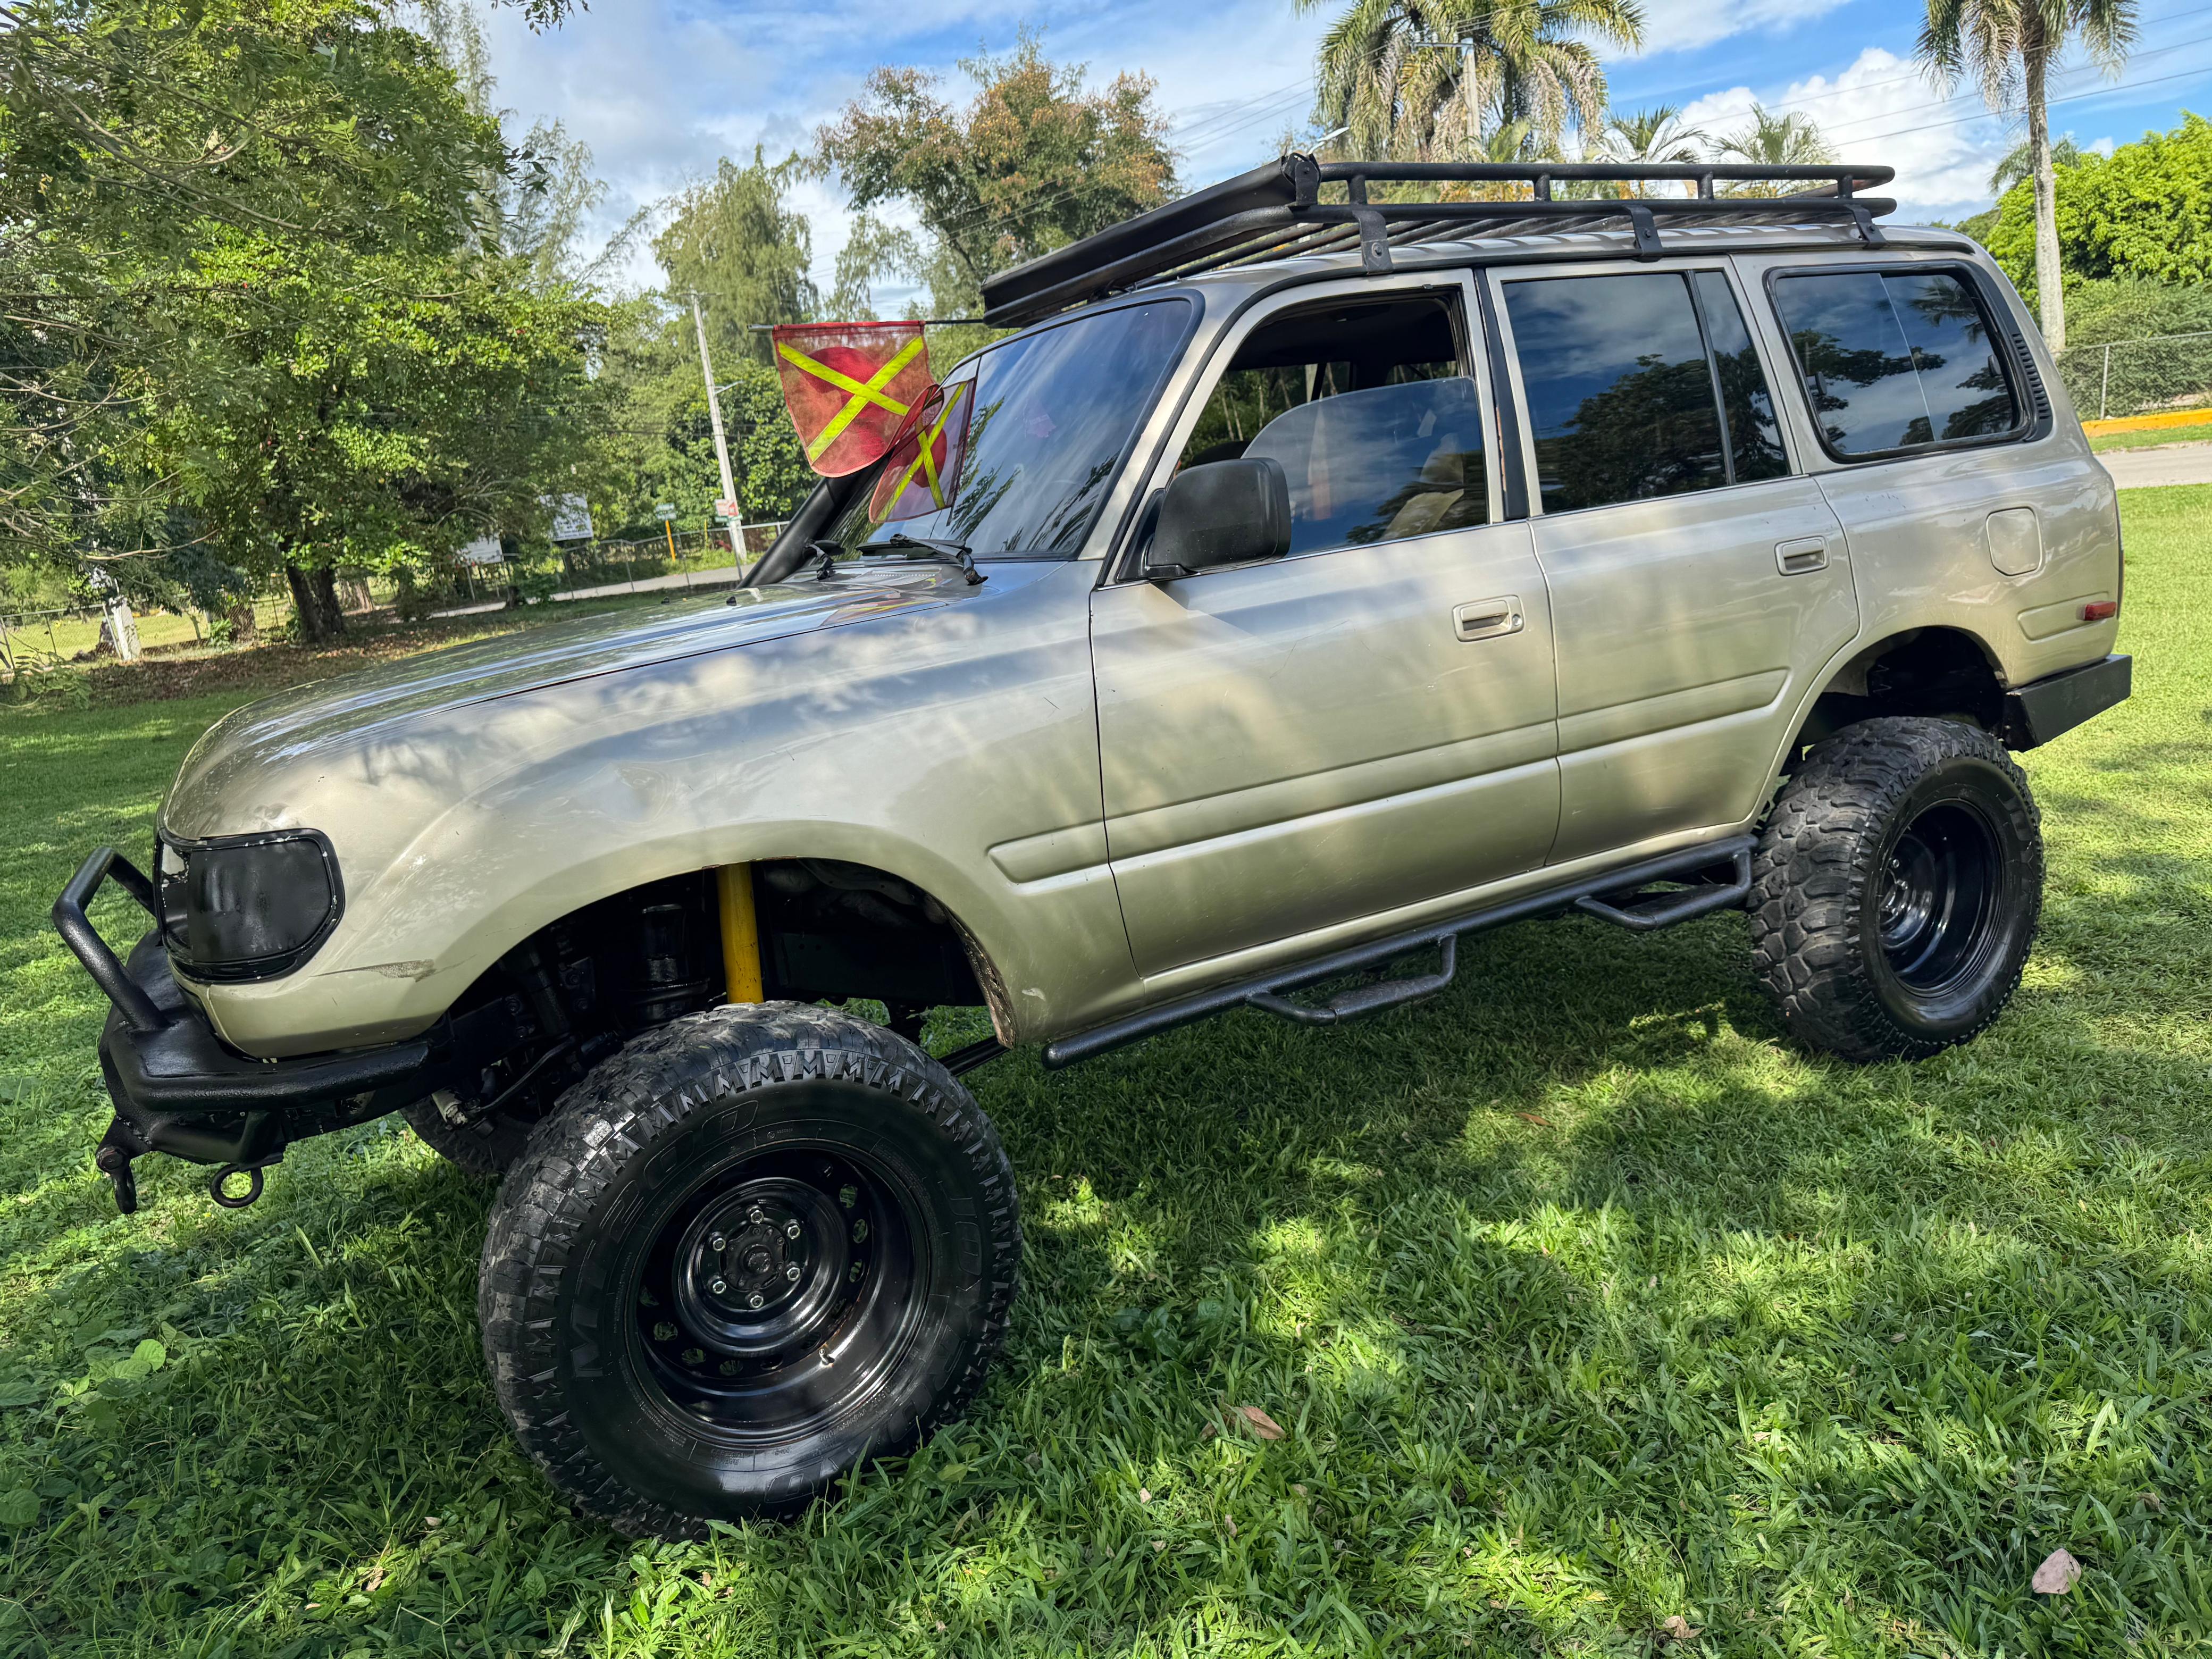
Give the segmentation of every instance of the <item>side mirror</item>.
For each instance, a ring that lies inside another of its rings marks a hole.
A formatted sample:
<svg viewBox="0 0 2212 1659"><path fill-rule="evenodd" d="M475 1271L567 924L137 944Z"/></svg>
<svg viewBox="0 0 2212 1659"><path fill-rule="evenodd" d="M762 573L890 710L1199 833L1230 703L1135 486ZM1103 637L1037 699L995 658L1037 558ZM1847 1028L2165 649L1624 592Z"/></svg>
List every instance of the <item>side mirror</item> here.
<svg viewBox="0 0 2212 1659"><path fill-rule="evenodd" d="M1291 544L1291 515L1286 474L1279 462L1269 458L1249 458L1188 467L1177 475L1164 492L1143 572L1147 580L1169 580L1223 566L1277 557L1288 553Z"/></svg>

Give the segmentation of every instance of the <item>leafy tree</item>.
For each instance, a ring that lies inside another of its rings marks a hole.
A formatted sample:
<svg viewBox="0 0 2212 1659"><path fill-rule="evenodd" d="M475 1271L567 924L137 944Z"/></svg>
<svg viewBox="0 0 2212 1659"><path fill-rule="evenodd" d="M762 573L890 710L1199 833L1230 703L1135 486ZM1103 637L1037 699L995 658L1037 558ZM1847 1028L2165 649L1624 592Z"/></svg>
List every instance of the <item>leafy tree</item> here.
<svg viewBox="0 0 2212 1659"><path fill-rule="evenodd" d="M796 155L772 167L757 146L751 164L741 167L723 157L712 179L692 186L662 205L672 216L653 245L672 302L682 307L694 291L701 295L718 363L734 363L741 355L766 363L769 356L755 325L803 321L817 314L817 295L811 276L811 243L806 218L786 204L786 192L805 168Z"/></svg>
<svg viewBox="0 0 2212 1659"><path fill-rule="evenodd" d="M667 222L652 244L667 288L617 308L601 360L599 382L614 403L614 414L593 438L595 497L606 504L609 525L632 537L658 534L657 503L672 503L686 526L706 525L721 493L689 295L699 293L718 380L738 497L748 521L787 517L813 482L786 411L759 325L811 320L822 308L811 271L811 239L805 217L788 204L787 191L811 167L794 157L770 165L757 149L749 167L723 160L713 176L656 206Z"/></svg>
<svg viewBox="0 0 2212 1659"><path fill-rule="evenodd" d="M2053 168L2051 216L2059 246L2058 271L2067 282L2134 277L2179 285L2212 281L2212 122L2186 112L2179 126L2119 148L2108 158L2085 153L2074 165ZM2021 181L2002 198L1984 243L2016 283L2044 301L2049 282L2043 261L2039 192L2032 181Z"/></svg>
<svg viewBox="0 0 2212 1659"><path fill-rule="evenodd" d="M1317 68L1318 120L1324 128L1348 127L1341 154L1393 159L1461 159L1482 147L1485 135L1510 124L1525 123L1540 144L1556 144L1569 124L1589 131L1602 125L1607 92L1597 46L1632 50L1642 46L1644 19L1639 0L1353 0L1325 34ZM1294 0L1299 12L1317 9L1326 0Z"/></svg>
<svg viewBox="0 0 2212 1659"><path fill-rule="evenodd" d="M2024 108L2034 206L2034 265L2043 331L2051 350L2063 350L2066 343L2060 233L2056 213L2056 173L2048 131L2047 82L2050 70L2076 37L2108 75L2117 75L2136 34L2135 0L1929 0L1916 52L1937 83L1948 87L1963 76L1971 76L1992 109Z"/></svg>
<svg viewBox="0 0 2212 1659"><path fill-rule="evenodd" d="M0 359L15 366L0 384L0 558L69 565L158 550L161 536L252 574L288 574L310 638L335 628L334 566L425 560L536 501L529 481L556 459L585 380L597 308L501 249L486 201L502 189L531 194L530 166L470 99L431 42L358 0L210 0L180 11L149 0L21 0L0 15L0 276L15 298L0 327Z"/></svg>
<svg viewBox="0 0 2212 1659"><path fill-rule="evenodd" d="M863 215L894 202L908 204L922 222L923 237L903 236L872 218L863 225L860 253L841 275L842 289L892 271L921 280L929 291L931 312L939 316L969 314L979 307L981 279L1161 204L1178 192L1165 118L1153 101L1153 82L1141 76L1122 75L1102 92L1085 91L1083 65L1053 64L1035 36L1024 33L1011 54L963 61L977 94L963 110L940 96L936 78L915 69L880 68L868 80L864 94L817 135L817 163L837 176Z"/></svg>
<svg viewBox="0 0 2212 1659"><path fill-rule="evenodd" d="M332 593L337 568L410 572L439 564L477 535L541 527L541 493L582 456L576 434L592 420L601 394L584 373L586 350L599 331L599 307L586 299L536 294L507 263L447 256L355 255L236 231L200 250L186 303L195 325L189 339L173 343L148 393L148 446L217 548L234 563L285 574L308 639L325 639L343 629Z"/></svg>

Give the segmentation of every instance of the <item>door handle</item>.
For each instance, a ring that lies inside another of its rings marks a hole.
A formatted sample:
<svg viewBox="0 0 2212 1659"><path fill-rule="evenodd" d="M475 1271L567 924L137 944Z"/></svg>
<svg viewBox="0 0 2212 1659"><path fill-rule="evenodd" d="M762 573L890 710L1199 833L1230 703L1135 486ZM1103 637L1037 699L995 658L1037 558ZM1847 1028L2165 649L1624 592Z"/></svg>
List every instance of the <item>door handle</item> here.
<svg viewBox="0 0 2212 1659"><path fill-rule="evenodd" d="M1522 631L1525 620L1518 596L1504 596L1455 606L1452 614L1456 637L1463 642L1506 635Z"/></svg>
<svg viewBox="0 0 2212 1659"><path fill-rule="evenodd" d="M1828 538L1825 537L1809 537L1778 543L1775 550L1778 568L1784 575L1810 573L1826 568L1828 563Z"/></svg>

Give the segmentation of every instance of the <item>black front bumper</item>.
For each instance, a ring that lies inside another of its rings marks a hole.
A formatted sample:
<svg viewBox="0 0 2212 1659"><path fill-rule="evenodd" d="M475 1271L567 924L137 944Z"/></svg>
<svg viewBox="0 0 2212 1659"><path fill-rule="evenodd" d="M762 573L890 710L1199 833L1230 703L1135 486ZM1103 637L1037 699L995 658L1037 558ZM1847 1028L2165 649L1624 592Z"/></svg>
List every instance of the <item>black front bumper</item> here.
<svg viewBox="0 0 2212 1659"><path fill-rule="evenodd" d="M291 1141L360 1122L410 1103L453 1079L471 1076L492 1024L511 1034L520 1010L495 1004L468 1035L479 1040L457 1043L450 1020L423 1038L325 1055L269 1061L240 1054L223 1042L173 977L158 920L122 962L88 921L87 908L105 880L117 879L152 915L155 898L144 875L109 848L88 858L53 906L54 926L112 1003L99 1046L101 1071L116 1113L96 1158L126 1213L136 1207L129 1159L151 1151L229 1169L255 1169L275 1161Z"/></svg>

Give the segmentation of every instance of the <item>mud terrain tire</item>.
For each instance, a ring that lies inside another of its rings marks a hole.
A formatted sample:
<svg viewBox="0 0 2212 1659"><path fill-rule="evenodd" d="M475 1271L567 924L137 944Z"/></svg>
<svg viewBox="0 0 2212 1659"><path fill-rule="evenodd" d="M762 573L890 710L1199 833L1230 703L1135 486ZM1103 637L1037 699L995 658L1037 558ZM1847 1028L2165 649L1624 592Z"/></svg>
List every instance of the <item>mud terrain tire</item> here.
<svg viewBox="0 0 2212 1659"><path fill-rule="evenodd" d="M1021 1241L1012 1171L992 1125L963 1086L918 1047L854 1016L809 1005L720 1006L641 1036L568 1091L507 1176L492 1212L479 1275L479 1320L497 1399L526 1449L576 1503L630 1535L702 1536L707 1522L793 1512L863 1457L900 1453L975 1396L1000 1344L1016 1285Z"/></svg>
<svg viewBox="0 0 2212 1659"><path fill-rule="evenodd" d="M1896 716L1852 726L1814 747L1776 803L1756 852L1750 926L1755 969L1798 1041L1853 1060L1920 1059L1974 1037L1998 1017L2017 987L2039 921L2045 874L2039 817L2025 776L1996 738L1962 720Z"/></svg>

